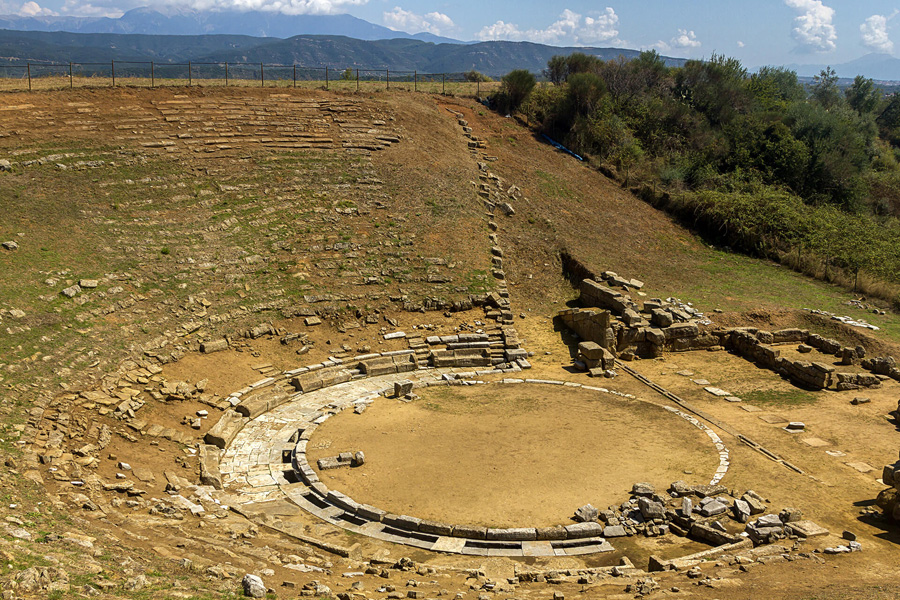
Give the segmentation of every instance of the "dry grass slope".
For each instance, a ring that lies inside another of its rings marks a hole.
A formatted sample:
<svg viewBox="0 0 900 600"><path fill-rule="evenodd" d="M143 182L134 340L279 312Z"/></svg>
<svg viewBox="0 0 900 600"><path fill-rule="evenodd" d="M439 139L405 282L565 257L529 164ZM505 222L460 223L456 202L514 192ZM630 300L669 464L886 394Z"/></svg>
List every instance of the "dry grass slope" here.
<svg viewBox="0 0 900 600"><path fill-rule="evenodd" d="M239 592L241 575L256 571L282 597L327 593L312 582L358 599L405 596L408 580L420 580L411 591L435 598L442 590L494 597L546 598L559 589L571 597L621 597L630 579L561 577L559 586L509 583L521 561L438 554L374 541L302 515L279 502L260 503L254 520L204 498L202 513L172 503L200 479L196 444L229 405L226 395L274 373L327 359L418 347L422 337L487 328L484 310L451 310L453 303L497 289L490 234L497 234L517 328L532 356L533 376L591 382L570 369L574 340L554 327L554 314L577 296L563 268L562 253L594 272L609 270L645 281L648 297L675 296L692 302L721 325L804 326L881 354L897 353L900 327L896 314L872 315L846 305L847 294L776 267L713 248L587 166L553 150L516 122L491 113L473 100L396 91L360 95L284 89L116 89L4 94L0 114L0 155L11 167L0 174L0 241L16 241L18 249L0 251L0 449L4 457L0 576L10 597L220 598ZM884 416L896 407L897 383L887 381L867 405L851 406L852 392L806 393L726 353L686 353L633 364L638 371L805 468L800 478L732 439L729 488L764 488L773 509L796 504L838 536L845 528L858 533L865 552L835 559L704 566L704 586L680 574L662 575L664 588L692 598L893 598L900 593L893 576L900 534L867 510L882 486L847 463L881 465L897 451L897 427ZM636 562L698 548L655 538L635 538L612 557L527 559L536 568L561 570L604 565L628 555ZM512 217L497 214L494 232L477 188L489 171L518 188ZM865 317L883 330L868 334L807 315L804 306ZM296 534L352 550L341 557L258 525L264 517L270 525L296 523ZM613 454L596 463L617 471L609 496L625 498L632 468ZM693 377L744 395L756 413L709 396ZM666 400L622 375L606 385L662 406ZM774 415L808 423L809 435L794 436L758 416ZM504 407L515 407L515 398L501 398L482 418L503 434ZM209 355L198 353L201 343L228 335L230 350ZM460 113L487 149L472 148L451 111ZM548 518L565 500L542 488L548 503L536 512ZM401 405L362 417L403 423L391 413L420 407ZM419 562L417 572L387 569L403 555ZM528 500L528 489L516 489L494 501ZM598 478L575 462L563 466L578 477ZM453 460L454 448L445 446L428 459ZM571 454L596 448L585 440L572 440ZM409 337L386 342L383 334L403 329ZM465 440L466 423L453 420L454 434ZM644 426L637 414L622 430ZM391 446L370 442L393 460ZM435 512L443 499L422 498ZM468 578L465 569L484 569L484 575ZM392 476L388 462L374 467ZM527 423L541 419L525 410Z"/></svg>

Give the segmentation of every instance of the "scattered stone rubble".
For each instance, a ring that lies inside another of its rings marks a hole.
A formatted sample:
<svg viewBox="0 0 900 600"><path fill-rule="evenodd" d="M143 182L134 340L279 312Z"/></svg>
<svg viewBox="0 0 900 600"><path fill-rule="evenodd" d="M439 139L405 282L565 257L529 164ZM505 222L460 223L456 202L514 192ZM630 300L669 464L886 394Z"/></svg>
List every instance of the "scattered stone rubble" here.
<svg viewBox="0 0 900 600"><path fill-rule="evenodd" d="M827 317L853 327L868 329L874 331L879 331L880 328L861 319L855 319L848 316L839 316L833 313L827 311L807 308L805 310L811 313ZM885 314L885 311L881 311L876 309L873 311L877 314Z"/></svg>
<svg viewBox="0 0 900 600"><path fill-rule="evenodd" d="M882 482L889 487L878 494L876 503L883 511L885 516L897 522L900 522L900 459L893 464L885 465L882 472ZM898 404L898 410L894 412L895 416L900 415L900 404Z"/></svg>
<svg viewBox="0 0 900 600"><path fill-rule="evenodd" d="M618 285L626 291L621 292L595 280L587 279L582 280L580 301L585 307L561 311L558 316L581 340L575 366L596 375L606 374L616 359L655 358L667 351L706 350L728 350L780 374L801 386L813 389L831 388L842 391L881 387L882 381L889 377L900 381L900 371L891 357L866 359L866 350L862 346L846 347L834 340L801 329L789 329L771 332L752 327L723 329L710 327L703 314L675 299L636 301L628 293L629 286L625 279L606 272L603 280L607 283ZM829 357L825 362L794 360L782 356L778 345L797 344L798 352L807 354L815 350ZM828 363L839 357L842 366L857 366L872 373L844 372Z"/></svg>
<svg viewBox="0 0 900 600"><path fill-rule="evenodd" d="M581 284L581 303L587 308L563 310L558 315L565 325L570 328L584 340L593 342L606 349L621 359L628 360L638 357L659 357L665 350L672 351L713 347L719 345L719 340L713 336L701 332L695 313L690 313L676 305L659 299L644 300L641 304L626 293L620 292L592 279L584 279Z"/></svg>

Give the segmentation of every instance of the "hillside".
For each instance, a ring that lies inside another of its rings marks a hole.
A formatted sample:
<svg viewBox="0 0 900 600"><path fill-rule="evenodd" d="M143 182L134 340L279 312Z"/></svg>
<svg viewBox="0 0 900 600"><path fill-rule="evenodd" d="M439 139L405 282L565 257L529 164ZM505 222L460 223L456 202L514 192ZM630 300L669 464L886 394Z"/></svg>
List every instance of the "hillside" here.
<svg viewBox="0 0 900 600"><path fill-rule="evenodd" d="M786 66L795 71L802 77L813 77L830 66L836 71L839 77L851 79L859 75L887 84L896 84L900 79L900 60L888 54L871 53L851 61L832 65L820 64L791 64Z"/></svg>
<svg viewBox="0 0 900 600"><path fill-rule="evenodd" d="M187 36L208 35L249 35L261 37L286 38L299 34L347 36L365 40L388 39L398 37L410 38L419 37L428 41L456 41L427 34L412 36L408 33L395 31L346 14L317 15L313 14L288 15L281 12L220 10L210 11L198 11L187 9L170 11L165 14L150 7L131 9L118 18L96 17L30 16L0 15L0 28L25 31L60 32L95 34L183 35Z"/></svg>
<svg viewBox="0 0 900 600"><path fill-rule="evenodd" d="M35 62L65 63L71 62L148 61L163 63L182 63L206 55L258 48L274 41L249 36L227 35L213 35L191 36L174 35L164 36L142 35L84 34L56 32L29 32L4 30L0 32L0 62L7 64L23 64L28 61Z"/></svg>
<svg viewBox="0 0 900 600"><path fill-rule="evenodd" d="M843 291L769 263L715 248L593 167L555 150L514 119L489 111L475 100L394 90L368 95L279 88L86 89L3 95L0 125L0 452L4 462L0 582L10 598L102 598L337 597L363 600L402 597L620 597L651 593L707 599L896 597L897 525L872 505L882 486L879 465L896 457L897 427L886 415L896 408L900 383L887 375L866 389L807 389L718 345L679 347L667 337L688 331L692 337L822 334L842 347L864 347L868 358L899 354L900 320L895 313L873 314ZM583 277L618 272L634 314L605 314L623 338L609 346L619 360L589 376L582 361L592 348L565 326L560 312L577 306ZM861 364L790 342L765 347L791 360L812 359L830 372L869 374ZM626 337L639 332L667 340L660 356L635 356ZM866 330L810 313L807 307L865 318L882 329ZM588 503L614 508L576 523L571 514ZM758 545L740 535L749 526L756 536L764 512L769 525ZM853 537L864 551L832 553ZM705 314L661 325L692 308ZM666 571L650 566L694 556Z"/></svg>
<svg viewBox="0 0 900 600"><path fill-rule="evenodd" d="M436 73L458 73L474 69L493 77L499 77L515 69L524 69L537 73L542 71L551 57L560 54L567 55L573 52L585 52L605 60L611 60L623 56L628 59L638 57L639 51L614 48L590 48L556 47L526 42L486 42L471 44L436 44L400 39L367 42L354 39L303 35L243 51L221 52L205 56L203 60L214 61L240 61L290 64L327 65L334 68L346 66L378 68ZM675 66L682 64L682 60L665 57L666 63Z"/></svg>
<svg viewBox="0 0 900 600"><path fill-rule="evenodd" d="M23 64L27 62L100 62L134 60L165 62L247 62L341 68L358 67L438 73L449 72L458 73L475 69L492 76L501 76L514 69L523 68L539 73L553 55L586 52L607 60L623 56L630 59L638 55L637 51L613 48L562 48L524 42L486 42L475 44L447 44L400 38L370 41L341 36L304 35L283 39L228 35L178 36L67 33L0 30L0 64ZM678 65L684 62L680 59L664 57L667 64Z"/></svg>

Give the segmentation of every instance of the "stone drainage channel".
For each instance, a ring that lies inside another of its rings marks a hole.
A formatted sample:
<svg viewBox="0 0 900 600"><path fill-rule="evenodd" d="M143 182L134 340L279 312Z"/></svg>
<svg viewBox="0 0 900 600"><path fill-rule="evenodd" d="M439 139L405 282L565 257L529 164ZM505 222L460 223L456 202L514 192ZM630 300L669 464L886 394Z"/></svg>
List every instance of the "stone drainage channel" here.
<svg viewBox="0 0 900 600"><path fill-rule="evenodd" d="M355 501L337 490L328 490L306 460L306 446L316 428L332 416L346 409L373 403L377 398L393 391L395 383L409 380L418 388L443 385L502 385L531 384L563 386L636 399L633 395L616 392L605 388L553 380L506 378L494 383L473 379L483 373L446 368L434 369L355 380L301 395L247 422L222 455L219 466L226 487L243 509L250 510L271 501L286 498L301 509L335 526L379 540L407 545L431 551L482 556L573 556L615 551L613 547L602 535L603 525L591 522L544 528L524 527L498 529L432 522L405 515L396 515ZM671 406L662 407L704 431L714 445L719 457L719 465L710 483L718 484L729 468L729 452L717 434L691 415Z"/></svg>

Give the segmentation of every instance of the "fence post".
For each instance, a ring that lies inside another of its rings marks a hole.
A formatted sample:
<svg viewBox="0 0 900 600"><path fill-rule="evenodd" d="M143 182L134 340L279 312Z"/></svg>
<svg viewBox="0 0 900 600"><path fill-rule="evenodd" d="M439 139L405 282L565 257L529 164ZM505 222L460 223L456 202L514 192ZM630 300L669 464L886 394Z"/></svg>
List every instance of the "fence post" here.
<svg viewBox="0 0 900 600"><path fill-rule="evenodd" d="M359 90L359 69L356 69L356 84L357 93Z"/></svg>
<svg viewBox="0 0 900 600"><path fill-rule="evenodd" d="M111 63L111 69L112 83L112 87L115 87L115 71L114 60L112 60Z"/></svg>
<svg viewBox="0 0 900 600"><path fill-rule="evenodd" d="M296 64L294 64L293 67L293 87L296 88Z"/></svg>
<svg viewBox="0 0 900 600"><path fill-rule="evenodd" d="M70 89L74 88L73 87L73 71L72 62L69 62L69 69L70 85Z"/></svg>
<svg viewBox="0 0 900 600"><path fill-rule="evenodd" d="M476 96L479 96L480 98L480 77L476 77Z"/></svg>
<svg viewBox="0 0 900 600"><path fill-rule="evenodd" d="M326 66L325 71L325 76L326 90L330 89L329 88L329 68L330 67Z"/></svg>
<svg viewBox="0 0 900 600"><path fill-rule="evenodd" d="M442 73L442 95L445 94L445 75L446 74Z"/></svg>
<svg viewBox="0 0 900 600"><path fill-rule="evenodd" d="M417 71L418 70L414 71L414 91L418 92L417 91Z"/></svg>
<svg viewBox="0 0 900 600"><path fill-rule="evenodd" d="M28 90L31 91L32 90L31 73L30 67L30 63L31 62L27 63L27 72L28 86Z"/></svg>
<svg viewBox="0 0 900 600"><path fill-rule="evenodd" d="M264 66L262 62L260 63L261 71L261 87L264 87Z"/></svg>
<svg viewBox="0 0 900 600"><path fill-rule="evenodd" d="M151 61L151 88L155 88L155 68L154 61Z"/></svg>
<svg viewBox="0 0 900 600"><path fill-rule="evenodd" d="M229 86L228 85L228 64L226 60L225 65L225 87Z"/></svg>
<svg viewBox="0 0 900 600"><path fill-rule="evenodd" d="M386 69L386 89L389 89L390 80L389 77L389 69Z"/></svg>
<svg viewBox="0 0 900 600"><path fill-rule="evenodd" d="M189 87L192 87L192 61L189 61L188 65L189 83Z"/></svg>

